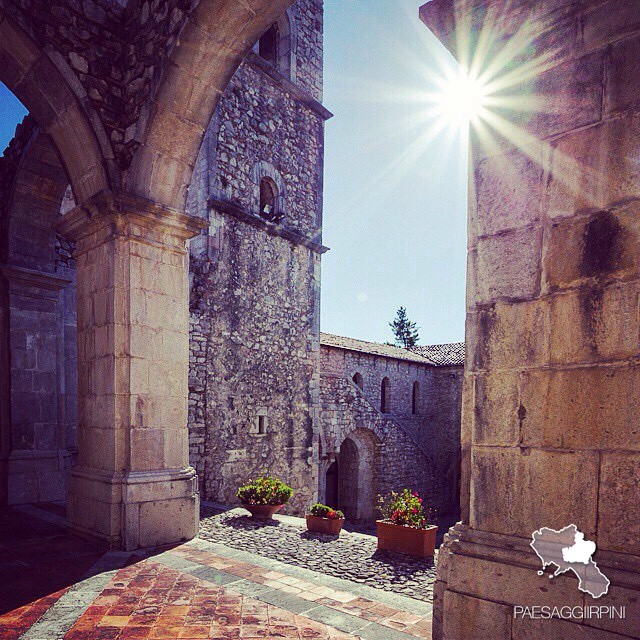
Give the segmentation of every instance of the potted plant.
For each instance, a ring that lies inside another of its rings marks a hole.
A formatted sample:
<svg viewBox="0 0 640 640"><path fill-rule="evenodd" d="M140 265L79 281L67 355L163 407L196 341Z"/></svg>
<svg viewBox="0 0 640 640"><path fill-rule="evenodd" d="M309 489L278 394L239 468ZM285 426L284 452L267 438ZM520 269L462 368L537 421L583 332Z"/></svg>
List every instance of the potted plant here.
<svg viewBox="0 0 640 640"><path fill-rule="evenodd" d="M250 512L255 519L271 519L274 513L280 509L291 497L293 492L292 488L288 486L275 477L261 476L238 488L236 495L240 499L242 506Z"/></svg>
<svg viewBox="0 0 640 640"><path fill-rule="evenodd" d="M344 521L344 516L343 512L322 504L316 502L310 509L308 514L306 514L306 521L308 530L319 533L331 535L339 535Z"/></svg>
<svg viewBox="0 0 640 640"><path fill-rule="evenodd" d="M435 514L430 510L426 511L418 494L407 489L403 489L400 493L392 492L385 496L379 496L378 507L382 517L376 523L378 543L378 548L418 557L433 557L435 548L437 525L429 524L427 520L435 520Z"/></svg>

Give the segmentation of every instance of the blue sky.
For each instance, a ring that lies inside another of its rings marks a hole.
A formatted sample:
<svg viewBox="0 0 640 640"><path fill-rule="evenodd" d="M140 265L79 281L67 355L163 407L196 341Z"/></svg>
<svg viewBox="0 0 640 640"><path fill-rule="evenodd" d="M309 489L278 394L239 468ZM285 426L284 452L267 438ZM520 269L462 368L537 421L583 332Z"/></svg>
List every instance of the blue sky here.
<svg viewBox="0 0 640 640"><path fill-rule="evenodd" d="M422 344L463 340L466 233L466 188L467 156L464 135L446 128L432 137L433 118L425 117L427 106L419 93L433 91L439 69L453 67L453 59L417 18L419 0L325 0L325 105L336 115L326 126L324 241L332 250L323 256L322 268L322 330L352 337L383 342L392 338L388 324L401 304L407 308L409 317L419 325ZM3 150L26 111L11 93L0 83L0 146Z"/></svg>
<svg viewBox="0 0 640 640"><path fill-rule="evenodd" d="M384 341L392 339L388 324L401 304L407 308L409 317L419 325L422 344L463 340L466 237L467 179L466 142L445 129L428 143L414 144L432 128L433 122L423 117L426 105L411 97L417 92L434 92L434 77L442 66L453 68L453 58L418 19L419 0L325 0L325 105L336 115L326 126L324 242L332 250L323 256L322 268L322 330L367 340Z"/></svg>

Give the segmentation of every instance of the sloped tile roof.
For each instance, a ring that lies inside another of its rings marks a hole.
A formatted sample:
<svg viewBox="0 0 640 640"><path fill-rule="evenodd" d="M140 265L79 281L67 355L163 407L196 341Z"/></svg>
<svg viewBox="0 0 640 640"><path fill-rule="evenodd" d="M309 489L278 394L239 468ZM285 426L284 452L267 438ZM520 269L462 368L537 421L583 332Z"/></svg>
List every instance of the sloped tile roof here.
<svg viewBox="0 0 640 640"><path fill-rule="evenodd" d="M325 333L320 333L320 344L322 345L385 357L414 362L427 365L437 364L427 356L419 353L402 348L378 343L359 340Z"/></svg>
<svg viewBox="0 0 640 640"><path fill-rule="evenodd" d="M410 347L411 351L424 357L429 359L439 366L457 366L464 365L465 359L465 342L458 342L456 343L451 343Z"/></svg>

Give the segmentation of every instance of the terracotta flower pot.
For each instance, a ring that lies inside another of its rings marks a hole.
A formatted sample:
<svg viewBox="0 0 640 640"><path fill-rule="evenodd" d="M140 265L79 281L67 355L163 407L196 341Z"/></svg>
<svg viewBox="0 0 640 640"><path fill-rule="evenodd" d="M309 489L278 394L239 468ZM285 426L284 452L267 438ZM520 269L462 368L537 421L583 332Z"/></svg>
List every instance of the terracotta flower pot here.
<svg viewBox="0 0 640 640"><path fill-rule="evenodd" d="M407 526L398 525L383 521L376 521L377 539L378 539L377 548L381 549L413 556L426 558L434 555L437 526L430 526L425 529L419 529Z"/></svg>
<svg viewBox="0 0 640 640"><path fill-rule="evenodd" d="M283 507L283 505L262 505L242 504L242 507L250 512L253 518L263 520L267 520L272 519L273 514Z"/></svg>
<svg viewBox="0 0 640 640"><path fill-rule="evenodd" d="M307 514L306 519L307 527L309 531L330 535L339 535L345 518L338 518L334 519L324 518Z"/></svg>

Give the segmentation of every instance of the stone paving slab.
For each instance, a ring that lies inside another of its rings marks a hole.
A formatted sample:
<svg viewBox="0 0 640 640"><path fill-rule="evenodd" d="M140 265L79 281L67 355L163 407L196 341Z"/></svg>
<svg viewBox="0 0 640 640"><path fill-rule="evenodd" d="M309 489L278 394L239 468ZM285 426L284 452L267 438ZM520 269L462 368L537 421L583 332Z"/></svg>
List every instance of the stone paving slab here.
<svg viewBox="0 0 640 640"><path fill-rule="evenodd" d="M194 541L155 557L155 560L173 567L179 566L192 574L216 584L223 584L231 591L253 596L262 601L332 626L344 632L367 638L371 635L378 637L384 632L378 627L385 627L389 636L407 638L414 637L429 638L431 634L431 605L401 597L403 603L411 603L413 611L420 610L420 615L403 608L389 606L389 593L379 590L368 589L376 599L366 599L352 592L352 587L359 586L343 580L339 581L308 570L304 573L305 579L291 575L291 567L280 562L274 571L273 560L267 567L254 556L247 558L247 552L219 555L225 551L215 544L217 553L211 550L212 545ZM325 585L317 583L318 576L324 578Z"/></svg>
<svg viewBox="0 0 640 640"><path fill-rule="evenodd" d="M427 603L221 545L197 539L171 548L141 551L98 553L85 578L69 580L67 587L0 615L0 639L8 640L152 640L163 638L177 640L223 640L227 638L285 638L330 640L356 637L365 640L408 640L431 637L431 605ZM51 558L46 571L58 568L64 578L75 555L86 560L88 550L50 522L30 542L38 547L38 559ZM21 561L23 577L17 576L18 581L39 576L38 567ZM11 540L4 539L0 549L8 560L11 556ZM55 551L66 550L57 558Z"/></svg>
<svg viewBox="0 0 640 640"><path fill-rule="evenodd" d="M276 573L293 577L338 591L344 591L374 602L424 617L432 614L432 603L422 600L418 600L389 591L383 590L308 569L303 567L285 563L253 553L242 551L220 544L198 539L189 542L190 547L212 552L220 558L219 569L229 565L229 560L246 562L254 566L272 570Z"/></svg>
<svg viewBox="0 0 640 640"><path fill-rule="evenodd" d="M199 538L280 561L289 564L303 567L338 578L428 602L432 601L435 578L435 564L433 560L417 559L406 556L377 550L377 541L375 537L358 533L342 532L339 537L312 533L292 522L296 520L303 524L304 520L277 516L274 520L262 522L249 517L243 508L229 510L221 513L218 509L205 505L202 510Z"/></svg>

